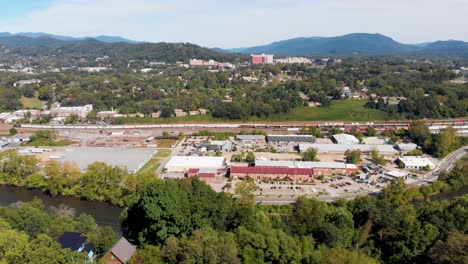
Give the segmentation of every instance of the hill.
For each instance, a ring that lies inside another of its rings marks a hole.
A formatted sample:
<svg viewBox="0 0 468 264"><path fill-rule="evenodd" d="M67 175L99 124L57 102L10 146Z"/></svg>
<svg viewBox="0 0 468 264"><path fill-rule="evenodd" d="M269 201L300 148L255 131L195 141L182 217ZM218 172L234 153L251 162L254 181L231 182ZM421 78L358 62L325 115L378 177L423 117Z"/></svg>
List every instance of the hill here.
<svg viewBox="0 0 468 264"><path fill-rule="evenodd" d="M267 45L245 48L228 50L239 52L246 54L261 53L268 53L283 56L292 56L296 55L301 56L326 55L354 55L358 54L365 55L408 54L414 54L423 53L445 55L455 55L468 53L468 43L461 41L439 41L431 43L425 43L417 45L412 45L400 43L389 37L379 34L357 33L334 37L319 37L297 38L275 42Z"/></svg>
<svg viewBox="0 0 468 264"><path fill-rule="evenodd" d="M37 38L48 37L56 40L67 41L82 41L88 39L93 39L97 40L101 42L112 43L117 43L119 42L136 44L134 43L141 43L141 42L124 38L117 36L107 36L103 35L94 37L76 37L57 35L40 32L28 32L14 33L14 34L7 32L0 32L0 37L16 37L21 36L19 37Z"/></svg>

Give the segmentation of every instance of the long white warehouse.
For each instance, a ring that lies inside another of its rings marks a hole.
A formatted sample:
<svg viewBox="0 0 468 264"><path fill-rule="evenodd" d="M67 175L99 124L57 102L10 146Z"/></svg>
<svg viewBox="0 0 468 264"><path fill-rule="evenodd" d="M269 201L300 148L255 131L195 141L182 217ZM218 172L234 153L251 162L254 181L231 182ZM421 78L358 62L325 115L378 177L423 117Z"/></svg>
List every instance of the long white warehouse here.
<svg viewBox="0 0 468 264"><path fill-rule="evenodd" d="M212 157L190 156L173 156L168 162L165 167L166 172L186 172L190 169L222 169L226 167L226 159L223 157Z"/></svg>

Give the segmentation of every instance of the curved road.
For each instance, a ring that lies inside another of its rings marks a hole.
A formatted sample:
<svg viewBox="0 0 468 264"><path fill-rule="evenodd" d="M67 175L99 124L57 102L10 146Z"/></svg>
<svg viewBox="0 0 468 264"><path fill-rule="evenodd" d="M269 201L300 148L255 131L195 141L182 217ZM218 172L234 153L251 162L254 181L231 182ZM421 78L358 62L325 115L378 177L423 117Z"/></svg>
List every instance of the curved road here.
<svg viewBox="0 0 468 264"><path fill-rule="evenodd" d="M442 160L437 166L434 171L424 176L423 179L417 181L411 184L411 186L418 186L430 183L436 181L441 173L451 170L458 161L465 156L468 152L468 146L465 146L453 152ZM266 204L291 204L296 201L297 197L256 197L256 202ZM337 197L323 196L319 197L313 196L320 200L328 202L333 202L337 198L348 200L354 199L359 196L372 195L367 193L348 193Z"/></svg>

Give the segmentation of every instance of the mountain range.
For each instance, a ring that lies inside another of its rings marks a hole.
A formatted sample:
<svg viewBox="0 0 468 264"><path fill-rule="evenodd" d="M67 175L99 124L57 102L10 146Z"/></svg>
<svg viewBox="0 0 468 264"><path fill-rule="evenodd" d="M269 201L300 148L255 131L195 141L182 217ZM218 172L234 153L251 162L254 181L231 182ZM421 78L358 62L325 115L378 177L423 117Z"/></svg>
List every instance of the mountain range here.
<svg viewBox="0 0 468 264"><path fill-rule="evenodd" d="M296 38L274 42L267 45L231 49L211 48L212 51L228 54L251 54L264 53L273 54L279 56L308 56L325 55L329 56L366 55L400 55L419 54L461 56L468 57L468 42L453 40L432 42L416 44L404 44L396 41L389 37L380 34L358 33L354 33L341 36L333 37L306 37ZM139 45L146 44L150 45L155 43L146 43L115 36L75 37L63 36L44 33L0 33L0 45L6 46L10 48L57 48L67 46L78 43L87 43L87 45L100 44L114 44L113 49L119 45L131 48L126 45ZM208 54L204 50L203 53Z"/></svg>
<svg viewBox="0 0 468 264"><path fill-rule="evenodd" d="M248 54L265 53L283 56L302 56L325 55L376 55L399 54L428 54L451 55L468 55L468 42L452 40L431 42L418 44L404 44L396 41L389 37L380 34L354 33L341 36L333 37L303 37L279 41L266 45L252 47L223 50L216 48L217 51Z"/></svg>
<svg viewBox="0 0 468 264"><path fill-rule="evenodd" d="M56 40L68 42L78 41L82 41L92 39L102 42L109 43L125 43L136 44L142 42L138 41L132 40L117 36L107 36L103 35L94 37L76 37L57 35L40 32L28 32L14 33L14 34L7 32L0 32L0 37L22 37L34 39L53 39L50 41ZM32 40L28 43L34 43Z"/></svg>

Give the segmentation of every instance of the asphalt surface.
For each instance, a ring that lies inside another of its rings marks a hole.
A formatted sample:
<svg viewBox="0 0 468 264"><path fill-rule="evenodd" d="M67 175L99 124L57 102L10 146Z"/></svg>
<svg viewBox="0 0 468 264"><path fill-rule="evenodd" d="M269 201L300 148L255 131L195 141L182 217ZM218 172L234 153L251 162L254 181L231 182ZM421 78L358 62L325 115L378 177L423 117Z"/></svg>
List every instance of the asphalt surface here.
<svg viewBox="0 0 468 264"><path fill-rule="evenodd" d="M444 172L449 171L453 168L456 163L468 153L468 145L453 152L442 160L435 169L434 171L424 176L423 179L417 181L411 184L411 186L418 186L426 184L431 183L437 180L440 174ZM297 199L297 197L256 197L256 202L264 204L276 204L281 205L294 203ZM348 200L354 199L359 196L372 195L374 194L360 193L350 193L348 194L340 195L339 197L321 196L316 197L320 200L328 202L332 202L338 198Z"/></svg>

